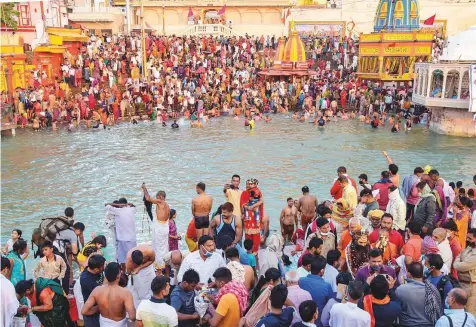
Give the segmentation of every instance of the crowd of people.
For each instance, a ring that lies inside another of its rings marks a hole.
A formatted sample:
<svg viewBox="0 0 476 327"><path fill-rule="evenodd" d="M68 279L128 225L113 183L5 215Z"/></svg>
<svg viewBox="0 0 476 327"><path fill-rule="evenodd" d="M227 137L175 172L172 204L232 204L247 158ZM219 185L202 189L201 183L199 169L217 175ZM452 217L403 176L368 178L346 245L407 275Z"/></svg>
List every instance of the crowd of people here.
<svg viewBox="0 0 476 327"><path fill-rule="evenodd" d="M33 271L34 279L27 279L25 259L31 254L21 232L16 228L2 250L1 273L3 326L25 326L36 317L44 327L83 326L146 326L278 327L327 326L333 327L350 326L381 327L404 326L470 327L476 325L476 204L474 197L475 186L446 181L433 166L416 167L411 175L401 177L399 168L387 153L382 152L389 165L372 184L365 173L360 174L357 181L349 175L345 167L338 167L336 179L328 192L332 200L320 201L307 186L302 187L302 195L298 199L288 198L279 218L268 216L266 199L256 179L250 177L241 190L241 177L235 174L223 188L224 200L213 199L206 191L205 182L196 184L197 196L191 200L192 217L188 223L183 246L175 220L177 212L168 205L165 191L161 190L151 196L146 186L142 184L144 207L151 224L150 242L138 245L136 225L137 207L123 198L105 205L105 228L97 228L101 235L92 234L90 242L85 240L86 225L75 220L73 208L66 208L64 216L44 219L33 233L31 242L38 245L32 254L41 257ZM103 251L107 245L115 258L107 264ZM75 269L80 271L79 277L73 278ZM274 231L279 221L280 231Z"/></svg>
<svg viewBox="0 0 476 327"><path fill-rule="evenodd" d="M190 120L193 127L200 127L210 118L225 115L260 119L269 113L294 113L300 119L314 121L322 125L325 120L320 117L334 117L343 114L345 120L353 111L352 118L358 115L367 123L382 121L380 114L392 110L410 115L414 112L410 102L412 87L384 87L380 83L364 82L356 78L358 45L351 37L312 37L305 40L310 67L318 73L311 76L282 78L274 80L259 74L273 66L278 39L274 37L207 37L199 36L187 37L147 35L143 52L141 39L136 36L107 35L103 37L92 36L75 57L68 52L61 67L61 76L50 77L45 71L34 71L28 78L27 89L15 88L12 97L2 93L2 102L12 103L15 107L16 121L19 126L32 126L36 131L44 128L56 130L64 123L71 132L77 128L105 128L119 121L126 121L136 124L142 120L156 121L166 126L167 119L176 120L181 116ZM398 132L400 118L389 124ZM382 120L390 121L390 115ZM145 52L145 68L143 57Z"/></svg>

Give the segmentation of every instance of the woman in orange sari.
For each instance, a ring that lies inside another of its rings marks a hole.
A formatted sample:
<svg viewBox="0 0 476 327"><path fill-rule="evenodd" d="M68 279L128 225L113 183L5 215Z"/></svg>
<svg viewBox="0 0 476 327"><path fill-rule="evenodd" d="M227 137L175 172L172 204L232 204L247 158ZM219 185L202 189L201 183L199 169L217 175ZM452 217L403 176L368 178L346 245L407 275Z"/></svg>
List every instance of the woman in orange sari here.
<svg viewBox="0 0 476 327"><path fill-rule="evenodd" d="M471 215L470 207L472 202L466 197L461 197L459 201L455 201L453 209L454 211L454 220L457 226L458 230L457 234L457 238L462 248L466 248L466 240L468 229L468 227Z"/></svg>

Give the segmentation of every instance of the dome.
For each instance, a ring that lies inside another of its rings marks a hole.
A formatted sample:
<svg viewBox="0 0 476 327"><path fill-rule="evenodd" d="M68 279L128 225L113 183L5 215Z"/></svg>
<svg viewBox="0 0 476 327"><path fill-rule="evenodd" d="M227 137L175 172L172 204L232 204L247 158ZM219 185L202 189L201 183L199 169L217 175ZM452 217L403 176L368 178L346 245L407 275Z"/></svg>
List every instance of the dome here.
<svg viewBox="0 0 476 327"><path fill-rule="evenodd" d="M305 48L304 44L296 31L292 31L287 42L284 47L284 51L282 59L283 62L306 62L306 55Z"/></svg>
<svg viewBox="0 0 476 327"><path fill-rule="evenodd" d="M418 30L420 24L418 0L380 0L376 12L374 26L374 32L387 31L409 31Z"/></svg>

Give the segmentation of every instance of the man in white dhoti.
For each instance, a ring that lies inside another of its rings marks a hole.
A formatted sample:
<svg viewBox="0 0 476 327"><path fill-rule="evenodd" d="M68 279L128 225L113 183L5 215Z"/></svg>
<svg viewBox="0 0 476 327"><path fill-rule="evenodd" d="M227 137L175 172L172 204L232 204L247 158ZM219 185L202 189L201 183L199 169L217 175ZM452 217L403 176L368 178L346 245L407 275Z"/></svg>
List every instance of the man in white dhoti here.
<svg viewBox="0 0 476 327"><path fill-rule="evenodd" d="M129 277L127 288L132 294L135 308L137 308L141 301L149 298L153 295L150 286L152 281L156 276L154 266L154 261L157 259L153 248L146 244L142 244L130 250L127 255L126 266L126 273Z"/></svg>

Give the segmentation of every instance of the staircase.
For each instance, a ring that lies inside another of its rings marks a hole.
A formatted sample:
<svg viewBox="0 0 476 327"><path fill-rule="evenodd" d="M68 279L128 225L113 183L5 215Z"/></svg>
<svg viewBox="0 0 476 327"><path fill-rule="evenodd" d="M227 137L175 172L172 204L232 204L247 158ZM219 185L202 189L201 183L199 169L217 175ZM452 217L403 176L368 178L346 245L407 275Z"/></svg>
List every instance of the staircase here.
<svg viewBox="0 0 476 327"><path fill-rule="evenodd" d="M225 25L219 24L203 24L201 25L193 25L178 34L181 36L206 35L211 35L234 36L243 36Z"/></svg>

